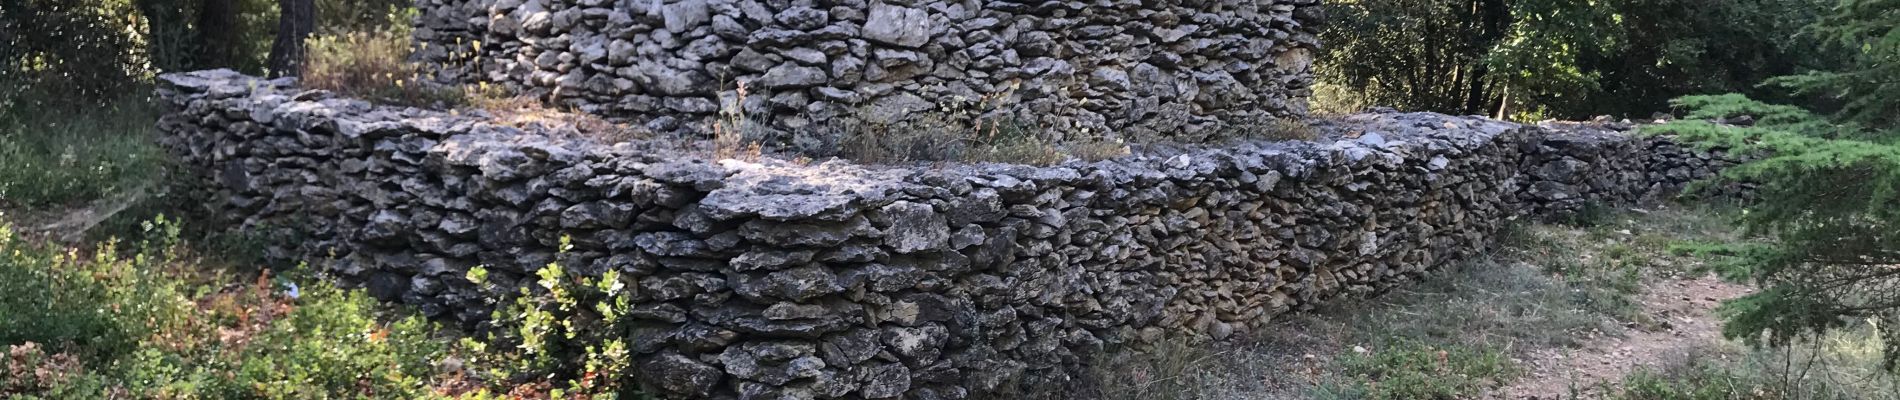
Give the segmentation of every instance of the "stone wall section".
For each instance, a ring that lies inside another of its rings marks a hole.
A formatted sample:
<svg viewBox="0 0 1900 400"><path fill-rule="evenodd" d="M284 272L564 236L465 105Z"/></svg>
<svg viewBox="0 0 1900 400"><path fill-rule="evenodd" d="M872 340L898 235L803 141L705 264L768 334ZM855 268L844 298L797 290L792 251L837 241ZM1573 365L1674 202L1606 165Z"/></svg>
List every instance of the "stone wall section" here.
<svg viewBox="0 0 1900 400"><path fill-rule="evenodd" d="M1310 308L1334 296L1381 291L1483 251L1506 220L1572 213L1591 203L1625 203L1662 198L1727 164L1722 157L1597 126L1525 126L1481 118L1394 112L1362 114L1321 122L1326 140L1148 151L1121 159L1040 167L989 164L924 167L725 161L654 150L637 143L606 145L562 132L526 132L466 115L375 106L222 71L166 75L161 93L173 108L160 122L164 143L195 176L206 205L238 225L273 237L273 255L287 259L334 256L320 268L383 299L414 305L432 316L470 321L486 318L493 298L462 278L469 266L486 265L494 282L529 285L533 269L555 260L580 274L619 270L632 280L644 328L635 339L640 380L674 398L959 398L1009 385L1035 385L1061 379L1103 347L1189 338L1223 339L1263 328L1281 313ZM572 251L556 252L562 236L572 238Z"/></svg>
<svg viewBox="0 0 1900 400"><path fill-rule="evenodd" d="M498 82L592 114L627 118L658 132L703 132L723 105L736 104L736 86L745 81L750 92L742 106L749 118L779 129L779 135L824 134L844 128L842 121L902 119L921 112L971 109L988 117L1033 126L1059 140L1112 136L1196 141L1219 134L1221 129L1306 115L1319 9L1317 0L1059 1L984 0L949 1L883 0L419 0L415 34L421 61L440 66L444 80Z"/></svg>

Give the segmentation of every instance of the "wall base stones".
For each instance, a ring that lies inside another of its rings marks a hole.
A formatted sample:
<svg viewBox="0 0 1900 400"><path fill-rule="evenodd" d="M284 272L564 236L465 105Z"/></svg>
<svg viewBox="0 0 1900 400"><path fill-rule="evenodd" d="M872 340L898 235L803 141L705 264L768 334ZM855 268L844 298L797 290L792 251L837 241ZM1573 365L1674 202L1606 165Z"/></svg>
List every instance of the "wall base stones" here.
<svg viewBox="0 0 1900 400"><path fill-rule="evenodd" d="M1572 213L1591 203L1627 203L1661 198L1729 163L1720 156L1687 150L1661 138L1640 138L1599 125L1526 126L1479 118L1420 113L1370 113L1319 122L1324 140L1151 151L1117 160L1038 167L993 164L917 167L721 160L643 149L642 144L603 144L559 132L526 132L463 115L375 106L222 71L165 75L161 93L173 109L160 121L164 144L203 179L196 181L221 216L278 238L275 256L335 258L320 267L387 300L415 305L430 315L467 321L486 317L489 295L461 278L469 266L487 265L493 282L527 284L534 268L555 260L580 274L617 270L632 278L641 317L656 333L639 338L638 377L670 398L961 398L1003 386L1059 378L1105 346L1182 338L1228 338L1265 327L1280 313L1307 309L1337 295L1380 291L1481 252L1506 220ZM556 252L561 237L572 238L572 251Z"/></svg>

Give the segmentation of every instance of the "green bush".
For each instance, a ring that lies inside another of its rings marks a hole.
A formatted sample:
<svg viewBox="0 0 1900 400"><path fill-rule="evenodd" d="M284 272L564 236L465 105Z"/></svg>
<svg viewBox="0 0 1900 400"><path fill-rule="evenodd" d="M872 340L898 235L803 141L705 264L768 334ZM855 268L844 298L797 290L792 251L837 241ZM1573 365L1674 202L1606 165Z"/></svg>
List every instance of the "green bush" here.
<svg viewBox="0 0 1900 400"><path fill-rule="evenodd" d="M102 249L100 258L90 260L76 259L77 255L29 245L12 238L13 233L0 226L0 252L8 255L0 259L0 310L8 310L0 315L0 344L42 343L52 347L58 352L84 351L87 359L111 359L123 356L134 350L143 327L120 318L126 310L109 306L120 303L152 300L147 290L113 290L114 286L144 286L140 275L147 266L110 257L115 245L108 243Z"/></svg>
<svg viewBox="0 0 1900 400"><path fill-rule="evenodd" d="M420 317L391 315L361 291L343 290L316 280L273 278L266 274L231 285L213 278L177 243L178 226L162 219L146 225L149 238L132 249L122 249L111 241L99 246L91 257L80 257L81 252L28 243L0 227L0 344L18 354L7 360L9 370L38 368L50 360L77 360L72 367L51 370L58 379L11 380L0 395L31 398L240 398L285 399L356 397L363 398L425 398L451 394L439 389L468 386L437 373L438 364L452 354L451 342L432 338L438 331Z"/></svg>
<svg viewBox="0 0 1900 400"><path fill-rule="evenodd" d="M127 99L81 109L62 107L21 107L10 110L0 110L0 204L32 207L60 205L96 199L134 188L153 179L161 169L164 158L153 140L153 126L158 110L140 98Z"/></svg>
<svg viewBox="0 0 1900 400"><path fill-rule="evenodd" d="M1694 370L1676 374L1672 376L1647 369L1634 372L1624 378L1623 391L1614 397L1620 400L1716 400L1765 399L1774 397L1763 396L1762 392L1754 390L1753 385L1726 371L1698 366Z"/></svg>
<svg viewBox="0 0 1900 400"><path fill-rule="evenodd" d="M496 310L490 318L496 325L482 341L464 339L463 346L476 350L477 362L490 367L487 375L501 377L532 377L524 385L558 387L559 393L586 398L637 398L638 390L626 372L630 364L630 337L643 328L638 320L624 318L633 308L629 282L611 269L598 278L567 273L559 264L551 263L536 272L534 286L521 288L509 304ZM466 277L478 285L490 285L487 269L475 268ZM562 251L568 250L567 238L563 238Z"/></svg>

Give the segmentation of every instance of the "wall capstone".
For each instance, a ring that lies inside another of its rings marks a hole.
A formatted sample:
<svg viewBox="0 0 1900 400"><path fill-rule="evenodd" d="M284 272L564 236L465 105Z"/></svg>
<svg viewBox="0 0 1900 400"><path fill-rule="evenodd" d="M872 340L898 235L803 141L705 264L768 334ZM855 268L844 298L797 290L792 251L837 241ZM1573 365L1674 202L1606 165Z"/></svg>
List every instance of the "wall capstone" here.
<svg viewBox="0 0 1900 400"><path fill-rule="evenodd" d="M1036 385L1062 379L1104 347L1185 338L1224 339L1266 327L1278 314L1307 309L1335 296L1384 290L1485 250L1504 221L1571 214L1593 203L1620 204L1661 199L1733 162L1720 153L1693 151L1661 138L1638 138L1607 124L1527 126L1474 117L1387 112L1353 115L1320 123L1326 140L1153 150L1120 159L1039 167L995 164L918 167L707 159L632 143L602 144L566 131L524 131L464 114L376 106L225 71L163 75L160 93L172 110L161 118L162 143L180 159L216 214L273 239L272 256L288 259L336 256L319 267L386 300L415 305L429 315L466 321L485 319L495 297L462 278L470 266L487 265L493 282L531 285L533 269L555 260L583 275L618 270L631 279L645 333L634 339L639 380L672 398L962 398L1008 385ZM562 237L572 237L573 251L556 252Z"/></svg>

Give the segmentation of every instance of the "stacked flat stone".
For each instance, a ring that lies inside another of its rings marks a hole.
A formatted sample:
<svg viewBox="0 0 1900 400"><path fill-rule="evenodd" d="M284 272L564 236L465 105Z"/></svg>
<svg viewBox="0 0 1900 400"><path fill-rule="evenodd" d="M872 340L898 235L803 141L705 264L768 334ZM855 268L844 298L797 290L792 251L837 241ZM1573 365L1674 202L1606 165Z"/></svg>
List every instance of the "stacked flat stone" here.
<svg viewBox="0 0 1900 400"><path fill-rule="evenodd" d="M1264 328L1280 313L1310 308L1337 295L1380 291L1482 252L1505 221L1573 211L1596 201L1611 204L1658 198L1720 166L1719 158L1657 139L1589 126L1526 126L1486 119L1422 113L1368 113L1320 122L1326 140L1153 150L1120 159L1040 167L996 164L917 167L721 160L659 150L637 143L602 144L568 132L527 131L488 123L479 116L377 106L224 71L164 75L161 93L172 108L160 121L163 143L197 179L190 180L212 211L271 239L274 257L306 260L379 298L414 305L432 316L470 321L486 318L496 297L462 278L469 267L485 264L502 291L531 284L534 269L553 261L581 274L622 271L637 301L636 374L651 389L670 398L962 398L1008 385L1035 385L1062 379L1107 345L1231 337ZM572 238L572 251L557 252L563 237Z"/></svg>
<svg viewBox="0 0 1900 400"><path fill-rule="evenodd" d="M1632 139L1617 132L1633 130L1634 126L1623 123L1595 124L1548 122L1540 125L1550 132L1533 143L1536 148L1528 151L1524 164L1531 179L1520 193L1528 214L1547 220L1566 220L1590 206L1649 203L1677 195L1690 184L1737 163L1741 158L1731 156L1722 150L1700 151L1663 138ZM1706 190L1704 194L1731 197L1746 196L1750 191L1743 186L1733 185Z"/></svg>
<svg viewBox="0 0 1900 400"><path fill-rule="evenodd" d="M750 92L742 106L749 118L779 129L780 135L827 134L848 119L899 119L945 106L966 107L988 96L987 116L1038 127L1056 140L1102 137L1205 139L1224 127L1266 123L1275 118L1304 116L1313 78L1310 69L1317 45L1318 0L1205 0L1161 2L840 0L836 1L682 0L419 0L415 34L420 60L440 67L443 80L497 82L589 113L633 120L659 133L703 132L723 105L735 103L736 85L745 81Z"/></svg>

